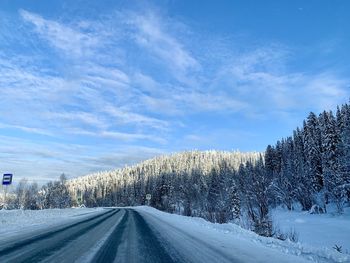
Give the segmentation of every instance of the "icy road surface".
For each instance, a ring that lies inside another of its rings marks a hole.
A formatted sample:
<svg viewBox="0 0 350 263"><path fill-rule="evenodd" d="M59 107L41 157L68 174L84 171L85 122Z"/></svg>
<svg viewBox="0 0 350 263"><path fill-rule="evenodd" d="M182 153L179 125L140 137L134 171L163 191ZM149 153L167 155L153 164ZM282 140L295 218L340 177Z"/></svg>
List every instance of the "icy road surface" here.
<svg viewBox="0 0 350 263"><path fill-rule="evenodd" d="M240 237L235 237L230 234L221 233L209 228L201 227L182 217L165 214L150 208L139 207L135 209L129 208L117 208L100 210L61 224L52 226L46 229L36 229L22 233L17 232L10 237L0 238L0 262L131 262L202 262L218 262L222 263L229 262L309 262L306 258L284 253L278 249L269 247Z"/></svg>

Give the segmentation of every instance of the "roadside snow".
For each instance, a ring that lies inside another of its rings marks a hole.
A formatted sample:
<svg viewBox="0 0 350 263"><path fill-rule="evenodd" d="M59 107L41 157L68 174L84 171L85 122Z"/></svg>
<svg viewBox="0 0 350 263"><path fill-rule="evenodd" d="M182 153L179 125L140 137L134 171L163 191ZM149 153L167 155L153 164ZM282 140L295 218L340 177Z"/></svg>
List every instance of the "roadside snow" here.
<svg viewBox="0 0 350 263"><path fill-rule="evenodd" d="M150 207L142 207L133 208L142 214L148 222L153 223L165 237L170 238L190 254L196 250L209 254L210 249L220 251L224 254L233 256L240 255L243 262L264 262L264 258L269 258L268 262L304 262L308 260L315 262L350 262L350 208L346 208L343 215L332 214L332 209L328 209L329 214L312 215L307 212L295 211L289 211L279 208L272 211L272 215L274 222L282 231L287 232L294 230L298 233L299 241L295 243L288 241L282 241L272 238L266 238L259 236L252 232L244 229L235 224L215 224L208 222L201 218L187 217L165 213ZM69 209L52 209L32 211L28 210L0 210L0 242L19 234L23 234L42 229L70 223L105 211L103 208L71 208ZM201 242L209 251L201 250L192 246L196 242ZM343 253L339 253L333 249L334 245L342 246ZM191 240L185 240L188 236ZM176 234L179 240L175 239Z"/></svg>
<svg viewBox="0 0 350 263"><path fill-rule="evenodd" d="M42 229L62 224L81 219L85 217L90 216L94 213L98 213L103 211L103 208L70 208L66 209L56 209L34 210L0 210L0 242L1 240L19 233L23 234L35 230Z"/></svg>
<svg viewBox="0 0 350 263"><path fill-rule="evenodd" d="M342 252L345 253L350 254L350 207L345 208L344 214L340 215L335 213L333 208L329 206L327 214L313 214L303 211L290 211L280 208L274 209L272 212L273 223L284 232L288 232L291 230L295 230L298 235L298 240L301 244L311 246L318 247L319 250L327 251L332 250L335 245L342 247Z"/></svg>
<svg viewBox="0 0 350 263"><path fill-rule="evenodd" d="M208 222L201 218L188 217L165 213L150 207L142 207L134 208L138 211L155 226L161 226L160 222L163 221L163 225L167 224L168 228L164 226L160 231L170 239L174 236L175 232L172 232L168 229L173 228L182 231L195 239L203 241L216 249L219 249L225 253L229 253L236 256L238 252L242 256L243 262L265 262L267 257L269 262L303 262L307 261L316 262L350 262L349 255L338 253L333 249L313 247L299 243L295 243L288 241L283 241L272 238L267 238L259 236L253 232L244 229L235 224L230 223L226 224L215 224ZM189 245L188 251L191 251L191 242L183 246ZM183 238L179 243L187 242ZM349 238L349 232L347 232Z"/></svg>

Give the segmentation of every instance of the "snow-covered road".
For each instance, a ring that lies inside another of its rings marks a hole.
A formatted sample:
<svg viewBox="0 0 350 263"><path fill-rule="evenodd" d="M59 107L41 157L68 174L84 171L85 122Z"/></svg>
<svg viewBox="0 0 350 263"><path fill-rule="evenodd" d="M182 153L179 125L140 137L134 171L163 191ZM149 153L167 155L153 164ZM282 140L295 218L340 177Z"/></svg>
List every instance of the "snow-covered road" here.
<svg viewBox="0 0 350 263"><path fill-rule="evenodd" d="M236 236L233 232L223 231L210 227L214 225L202 219L186 217L175 215L167 214L148 207L140 207L135 209L142 215L164 245L168 252L173 258L177 258L181 262L207 262L213 263L246 262L288 262L292 263L303 262L309 262L303 258L292 255L283 253L277 249L270 248L262 244L257 243L252 240Z"/></svg>
<svg viewBox="0 0 350 263"><path fill-rule="evenodd" d="M116 224L121 216L120 210L114 209L106 209L104 213L99 212L80 219L72 219L68 224L68 222L45 229L30 231L23 234L19 233L9 238L0 240L0 262L73 262L81 258L88 251L96 245L96 241L103 238L106 233Z"/></svg>
<svg viewBox="0 0 350 263"><path fill-rule="evenodd" d="M188 262L213 263L218 262L222 263L229 262L309 262L305 255L298 256L276 245L279 241L269 243L259 242L259 238L242 230L232 231L224 225L214 225L200 219L185 217L163 213L150 207L137 207L135 208L118 208L98 210L84 214L84 210L80 210L80 216L75 215L59 224L53 224L46 228L34 229L22 232L11 231L0 237L0 262L136 262ZM333 262L325 260L318 260L317 255L310 255L314 262Z"/></svg>

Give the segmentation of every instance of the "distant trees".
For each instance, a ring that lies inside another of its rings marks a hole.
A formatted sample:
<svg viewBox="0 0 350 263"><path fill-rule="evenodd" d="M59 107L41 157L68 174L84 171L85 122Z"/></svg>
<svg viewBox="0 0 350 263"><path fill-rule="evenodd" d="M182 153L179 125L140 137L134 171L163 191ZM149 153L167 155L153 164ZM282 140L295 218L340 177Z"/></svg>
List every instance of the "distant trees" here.
<svg viewBox="0 0 350 263"><path fill-rule="evenodd" d="M9 207L19 209L28 209L35 210L40 209L38 199L39 201L39 188L37 183L35 182L29 183L27 179L23 178L25 179L21 179L16 187L15 192L15 198L11 200L8 200L8 203Z"/></svg>
<svg viewBox="0 0 350 263"><path fill-rule="evenodd" d="M28 196L27 192L28 190L28 183L27 179L22 179L18 184L15 191L16 196L15 203L15 208L20 209L24 209L27 202L26 199Z"/></svg>
<svg viewBox="0 0 350 263"><path fill-rule="evenodd" d="M66 175L62 174L59 181L50 182L40 188L36 182L29 183L27 179L21 179L17 185L14 192L14 198L8 201L8 207L18 209L29 209L33 210L49 208L66 208L72 205L71 201L71 197L66 184Z"/></svg>
<svg viewBox="0 0 350 263"><path fill-rule="evenodd" d="M150 205L159 209L173 213L178 213L189 216L199 216L213 222L224 223L230 220L240 218L241 210L241 201L239 190L237 172L240 165L245 163L249 160L253 162L258 159L260 153L221 152L216 151L191 151L167 156L161 156L134 166L110 172L99 173L66 181L73 203L77 203L77 197L81 195L83 203L88 206L100 206L106 203L117 206L140 205L145 204L145 196L148 192L152 197ZM99 191L102 189L109 189L106 191Z"/></svg>
<svg viewBox="0 0 350 263"><path fill-rule="evenodd" d="M25 192L25 198L23 206L26 209L36 210L39 209L39 205L38 201L39 199L38 186L36 182L35 182L29 185Z"/></svg>
<svg viewBox="0 0 350 263"><path fill-rule="evenodd" d="M47 183L43 188L44 198L44 208L67 208L71 206L71 198L70 194L66 185L66 181L67 181L65 174L61 174L60 179L59 181L51 182Z"/></svg>

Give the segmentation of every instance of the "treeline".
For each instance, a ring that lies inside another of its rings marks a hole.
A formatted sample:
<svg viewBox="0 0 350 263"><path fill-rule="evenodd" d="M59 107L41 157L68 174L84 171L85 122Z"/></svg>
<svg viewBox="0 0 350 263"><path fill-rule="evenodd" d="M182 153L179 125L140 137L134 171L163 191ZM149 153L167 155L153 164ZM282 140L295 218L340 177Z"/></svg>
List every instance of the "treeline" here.
<svg viewBox="0 0 350 263"><path fill-rule="evenodd" d="M293 135L279 141L273 146L268 145L264 155L264 163L260 160L254 163L248 162L240 167L237 179L239 183L238 192L241 199L240 203L246 213L251 224L250 228L259 234L266 236L279 235L274 231L269 214L269 208L282 205L291 210L298 204L305 210L314 213L327 213L327 204L335 204L339 214L342 213L345 205L350 205L350 107L348 103L338 107L335 115L330 111L325 111L317 116L311 112L303 123L303 127L293 131Z"/></svg>
<svg viewBox="0 0 350 263"><path fill-rule="evenodd" d="M9 193L5 201L3 197L0 203L0 208L13 209L26 209L35 210L53 208L67 208L72 206L72 202L71 195L68 190L66 183L67 180L65 175L61 174L58 181L50 182L40 188L36 182L30 182L26 179L20 180L13 193Z"/></svg>
<svg viewBox="0 0 350 263"><path fill-rule="evenodd" d="M349 202L350 194L350 107L348 103L337 108L335 116L331 111L327 112L325 111L318 116L311 112L308 117L304 122L302 128L294 131L292 136L277 142L275 146L268 146L265 155L265 166L266 174L269 178L273 178L271 184L271 203L275 205L278 204L283 204L290 209L294 208L292 203L297 202L301 204L304 210L309 210L315 205L319 206L318 210L326 211L326 204L333 202L337 205L338 211L341 213L345 204Z"/></svg>
<svg viewBox="0 0 350 263"><path fill-rule="evenodd" d="M214 222L226 222L230 219L239 218L240 208L236 179L236 175L240 165L249 161L254 163L259 157L260 153L251 153L208 151L202 152L196 151L179 153L168 156L163 156L148 160L137 165L113 171L98 173L67 181L67 186L71 194L73 205L85 204L87 206L130 206L147 204L146 194L151 194L150 205L164 211L191 216L199 216Z"/></svg>

